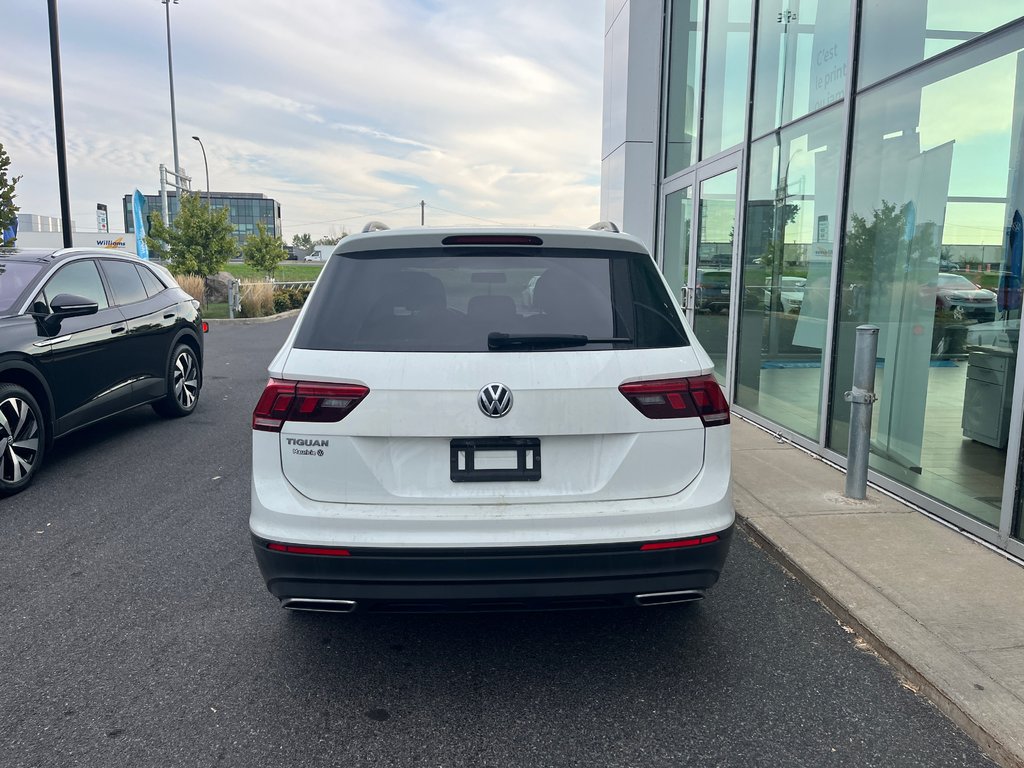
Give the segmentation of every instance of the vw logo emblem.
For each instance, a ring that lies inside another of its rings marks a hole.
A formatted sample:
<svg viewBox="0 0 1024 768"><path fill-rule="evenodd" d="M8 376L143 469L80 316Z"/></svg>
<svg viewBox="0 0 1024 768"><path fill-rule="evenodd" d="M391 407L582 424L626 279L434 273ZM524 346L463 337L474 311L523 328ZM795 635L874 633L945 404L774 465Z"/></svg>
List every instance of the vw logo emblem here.
<svg viewBox="0 0 1024 768"><path fill-rule="evenodd" d="M505 385L498 383L491 383L481 389L478 396L478 404L482 412L490 418L499 418L507 414L512 407L513 399L512 393Z"/></svg>

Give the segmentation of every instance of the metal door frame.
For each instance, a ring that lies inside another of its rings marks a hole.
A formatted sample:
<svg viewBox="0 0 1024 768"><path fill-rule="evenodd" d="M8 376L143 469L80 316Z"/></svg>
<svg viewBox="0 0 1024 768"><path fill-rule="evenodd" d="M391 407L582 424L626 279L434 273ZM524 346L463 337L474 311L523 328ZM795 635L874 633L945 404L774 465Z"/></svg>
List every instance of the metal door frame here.
<svg viewBox="0 0 1024 768"><path fill-rule="evenodd" d="M694 294L697 265L697 247L700 225L701 186L703 182L733 170L737 172L735 222L730 272L731 276L728 339L726 354L726 364L725 395L731 404L732 399L735 364L738 309L737 301L741 281L740 246L744 222L745 164L744 149L740 147L716 156L711 159L678 174L662 184L661 197L661 220L658 235L657 262L660 270L665 271L665 236L667 201L668 196L687 187L692 189L692 215L687 267L686 284L682 289L682 295L674 297L683 308L688 323L692 328L694 321Z"/></svg>

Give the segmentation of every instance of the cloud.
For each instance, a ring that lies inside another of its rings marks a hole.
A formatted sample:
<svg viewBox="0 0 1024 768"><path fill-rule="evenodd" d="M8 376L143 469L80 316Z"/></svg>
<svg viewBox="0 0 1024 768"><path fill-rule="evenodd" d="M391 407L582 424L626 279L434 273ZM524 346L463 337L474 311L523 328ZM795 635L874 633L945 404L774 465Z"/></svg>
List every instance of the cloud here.
<svg viewBox="0 0 1024 768"><path fill-rule="evenodd" d="M237 85L223 85L221 89L225 98L238 104L245 104L260 109L276 110L300 117L313 123L323 123L324 119L317 114L315 108L311 105L302 103L293 99L263 90L255 89Z"/></svg>
<svg viewBox="0 0 1024 768"><path fill-rule="evenodd" d="M434 223L471 223L470 216L513 224L586 224L598 218L604 3L599 0L575 0L571 3L434 0L345 0L306 0L283 9L277 0L186 1L170 7L180 161L201 188L203 160L191 135L201 135L209 160L211 183L214 190L261 192L280 201L286 235L317 228L306 222L344 223L369 213L400 208L389 224L419 224L419 200L425 200ZM130 0L81 0L61 7L62 54L72 209L81 212L102 201L119 208L120 197L136 188L157 191L159 164L172 165L164 6ZM28 8L5 21L10 64L0 74L5 109L0 114L0 136L23 178L17 199L25 212L59 215L45 8Z"/></svg>

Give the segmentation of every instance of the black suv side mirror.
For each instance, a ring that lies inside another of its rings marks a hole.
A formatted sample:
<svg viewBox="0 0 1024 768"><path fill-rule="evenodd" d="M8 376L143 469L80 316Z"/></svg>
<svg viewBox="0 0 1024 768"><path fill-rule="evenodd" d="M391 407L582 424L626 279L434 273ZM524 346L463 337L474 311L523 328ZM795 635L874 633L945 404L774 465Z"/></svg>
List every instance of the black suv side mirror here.
<svg viewBox="0 0 1024 768"><path fill-rule="evenodd" d="M64 318L95 314L98 310L98 303L80 296L71 294L58 294L50 303L50 308L53 316L63 319Z"/></svg>
<svg viewBox="0 0 1024 768"><path fill-rule="evenodd" d="M54 336L60 332L62 321L68 318L95 314L98 310L98 304L84 297L72 294L59 294L50 302L49 313L43 302L36 302L31 313L35 317L41 332L47 336Z"/></svg>

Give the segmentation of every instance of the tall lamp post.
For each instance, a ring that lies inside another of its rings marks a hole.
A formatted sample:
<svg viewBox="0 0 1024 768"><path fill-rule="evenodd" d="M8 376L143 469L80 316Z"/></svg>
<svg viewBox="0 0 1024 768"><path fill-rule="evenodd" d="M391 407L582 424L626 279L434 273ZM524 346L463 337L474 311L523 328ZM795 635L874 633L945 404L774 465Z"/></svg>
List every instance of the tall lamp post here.
<svg viewBox="0 0 1024 768"><path fill-rule="evenodd" d="M61 207L63 245L67 248L72 246L72 229L67 169L67 162L62 91L57 4L57 0L48 0L48 12L55 124L55 132L58 166L58 176Z"/></svg>
<svg viewBox="0 0 1024 768"><path fill-rule="evenodd" d="M192 139L197 141L200 145L204 160L204 165L206 177L207 198L208 210L211 206L211 199L210 186L209 173L206 153L205 152L205 148L199 136L192 136Z"/></svg>
<svg viewBox="0 0 1024 768"><path fill-rule="evenodd" d="M180 0L159 0L165 5L166 15L167 45L170 98L172 133L173 149L174 171L177 177L174 183L180 183L180 176L181 172L180 168L178 150L174 94L171 42L170 21L169 9L171 2L178 4Z"/></svg>

